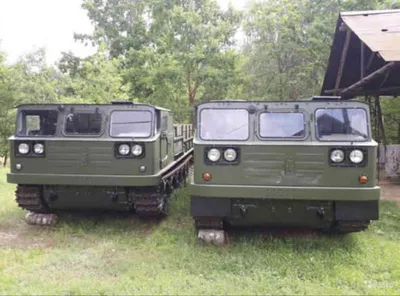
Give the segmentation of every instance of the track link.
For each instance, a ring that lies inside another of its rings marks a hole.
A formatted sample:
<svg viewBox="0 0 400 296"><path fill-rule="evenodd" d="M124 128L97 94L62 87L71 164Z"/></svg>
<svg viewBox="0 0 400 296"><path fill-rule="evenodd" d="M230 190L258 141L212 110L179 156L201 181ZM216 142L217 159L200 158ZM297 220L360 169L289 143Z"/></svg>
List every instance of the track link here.
<svg viewBox="0 0 400 296"><path fill-rule="evenodd" d="M40 186L34 186L18 185L16 192L16 201L19 207L31 212L45 214L50 212L47 206L44 202L42 196L42 190Z"/></svg>
<svg viewBox="0 0 400 296"><path fill-rule="evenodd" d="M144 218L149 217L159 217L163 216L167 214L167 205L168 201L165 195L158 191L153 192L139 192L133 194L134 198L134 208L137 215Z"/></svg>
<svg viewBox="0 0 400 296"><path fill-rule="evenodd" d="M139 190L135 189L129 194L132 198L134 206L134 209L137 215L142 218L161 217L165 217L168 213L168 206L171 193L182 185L185 184L186 180L190 178L190 169L191 158L186 158L175 170L163 177L159 186L152 188L148 188L144 190Z"/></svg>
<svg viewBox="0 0 400 296"><path fill-rule="evenodd" d="M226 233L223 228L223 219L216 217L195 217L194 220L196 229L198 234L197 235L198 239L202 242L209 244L223 245L228 243L228 237Z"/></svg>
<svg viewBox="0 0 400 296"><path fill-rule="evenodd" d="M26 223L30 225L45 226L54 226L57 222L57 215L53 214L43 214L31 212L28 212L25 217L25 219Z"/></svg>

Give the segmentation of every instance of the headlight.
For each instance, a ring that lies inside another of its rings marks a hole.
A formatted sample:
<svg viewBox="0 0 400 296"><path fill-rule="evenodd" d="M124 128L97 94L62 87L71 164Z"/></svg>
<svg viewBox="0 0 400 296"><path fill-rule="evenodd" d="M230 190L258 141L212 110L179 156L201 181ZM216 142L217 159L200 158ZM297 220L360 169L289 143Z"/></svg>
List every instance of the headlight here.
<svg viewBox="0 0 400 296"><path fill-rule="evenodd" d="M330 157L331 161L335 163L339 163L343 161L344 159L344 152L341 150L337 149L332 151Z"/></svg>
<svg viewBox="0 0 400 296"><path fill-rule="evenodd" d="M125 144L121 144L118 148L118 153L123 156L125 156L129 154L130 150L130 149L129 145Z"/></svg>
<svg viewBox="0 0 400 296"><path fill-rule="evenodd" d="M363 161L364 157L364 155L362 151L358 150L354 150L350 153L349 157L351 162L357 164L361 163Z"/></svg>
<svg viewBox="0 0 400 296"><path fill-rule="evenodd" d="M20 143L22 144L19 144L18 148L18 152L23 155L24 155L28 154L30 150L30 146L29 145L25 143Z"/></svg>
<svg viewBox="0 0 400 296"><path fill-rule="evenodd" d="M44 145L40 143L38 143L34 145L34 153L40 155L44 153Z"/></svg>
<svg viewBox="0 0 400 296"><path fill-rule="evenodd" d="M135 156L140 156L143 152L143 147L140 145L134 145L132 148L132 154Z"/></svg>
<svg viewBox="0 0 400 296"><path fill-rule="evenodd" d="M233 149L226 149L224 152L224 156L225 160L231 162L235 160L236 160L237 154L235 150Z"/></svg>
<svg viewBox="0 0 400 296"><path fill-rule="evenodd" d="M213 162L215 162L219 160L221 156L221 154L219 150L214 148L209 150L207 155L209 160Z"/></svg>

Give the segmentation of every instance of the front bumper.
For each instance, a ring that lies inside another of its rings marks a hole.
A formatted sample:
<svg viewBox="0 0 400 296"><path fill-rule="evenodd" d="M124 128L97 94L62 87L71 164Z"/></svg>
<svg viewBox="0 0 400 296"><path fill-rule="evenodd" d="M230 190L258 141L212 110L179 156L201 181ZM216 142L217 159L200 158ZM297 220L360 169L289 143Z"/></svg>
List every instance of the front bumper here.
<svg viewBox="0 0 400 296"><path fill-rule="evenodd" d="M93 186L154 186L158 185L161 177L161 175L126 176L118 175L82 175L60 174L39 174L7 173L7 180L9 183L29 185L70 185Z"/></svg>
<svg viewBox="0 0 400 296"><path fill-rule="evenodd" d="M193 196L199 196L205 198L233 198L254 199L303 200L334 201L368 201L379 200L380 194L380 187L377 186L373 187L299 187L277 186L258 186L220 185L196 184L192 183L190 186L190 194Z"/></svg>

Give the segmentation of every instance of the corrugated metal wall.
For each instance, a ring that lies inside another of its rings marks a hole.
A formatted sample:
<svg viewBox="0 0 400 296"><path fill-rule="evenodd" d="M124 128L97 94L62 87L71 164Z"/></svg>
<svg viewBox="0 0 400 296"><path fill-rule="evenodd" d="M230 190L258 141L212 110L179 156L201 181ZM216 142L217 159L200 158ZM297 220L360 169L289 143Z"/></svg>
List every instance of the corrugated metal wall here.
<svg viewBox="0 0 400 296"><path fill-rule="evenodd" d="M379 151L378 164L383 165L385 169L385 173L387 177L396 177L400 176L400 145L390 145L386 146L386 152L384 146L379 146Z"/></svg>

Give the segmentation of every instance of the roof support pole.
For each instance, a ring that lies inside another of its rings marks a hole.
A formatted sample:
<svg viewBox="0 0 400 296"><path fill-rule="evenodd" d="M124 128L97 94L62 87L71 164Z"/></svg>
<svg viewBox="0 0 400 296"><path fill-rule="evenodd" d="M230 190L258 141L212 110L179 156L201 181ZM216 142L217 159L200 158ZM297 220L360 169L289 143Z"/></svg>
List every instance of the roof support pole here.
<svg viewBox="0 0 400 296"><path fill-rule="evenodd" d="M380 97L379 96L375 96L376 110L378 125L380 137L382 141L385 148L386 150L387 142L384 126L382 113L380 101Z"/></svg>
<svg viewBox="0 0 400 296"><path fill-rule="evenodd" d="M338 89L340 85L341 80L343 73L345 63L347 56L348 51L351 39L351 37L352 33L350 29L348 29L346 34L346 38L345 43L343 49L341 58L335 84L335 89Z"/></svg>
<svg viewBox="0 0 400 296"><path fill-rule="evenodd" d="M365 45L363 41L361 40L360 39L361 47L360 59L361 58L360 64L360 68L361 76L360 74L361 79L363 79L365 74L365 64L364 66L365 60Z"/></svg>
<svg viewBox="0 0 400 296"><path fill-rule="evenodd" d="M370 68L372 64L374 58L376 54L374 53L376 52L371 52L371 54L368 61L365 71L369 71Z"/></svg>
<svg viewBox="0 0 400 296"><path fill-rule="evenodd" d="M345 95L345 94L353 91L364 86L378 77L385 74L393 68L399 64L395 62L392 62L387 64L381 68L362 79L356 83L348 87L340 92L340 95Z"/></svg>
<svg viewBox="0 0 400 296"><path fill-rule="evenodd" d="M379 101L378 97L376 95L374 98L374 111L373 109L374 117L374 126L375 138L378 143L377 159L379 160L381 155L380 156L381 152L380 146L381 140L380 134L379 123L378 117L379 117L378 113L378 109L377 105ZM380 173L379 162L378 160L377 171L377 178L379 182L380 180Z"/></svg>

